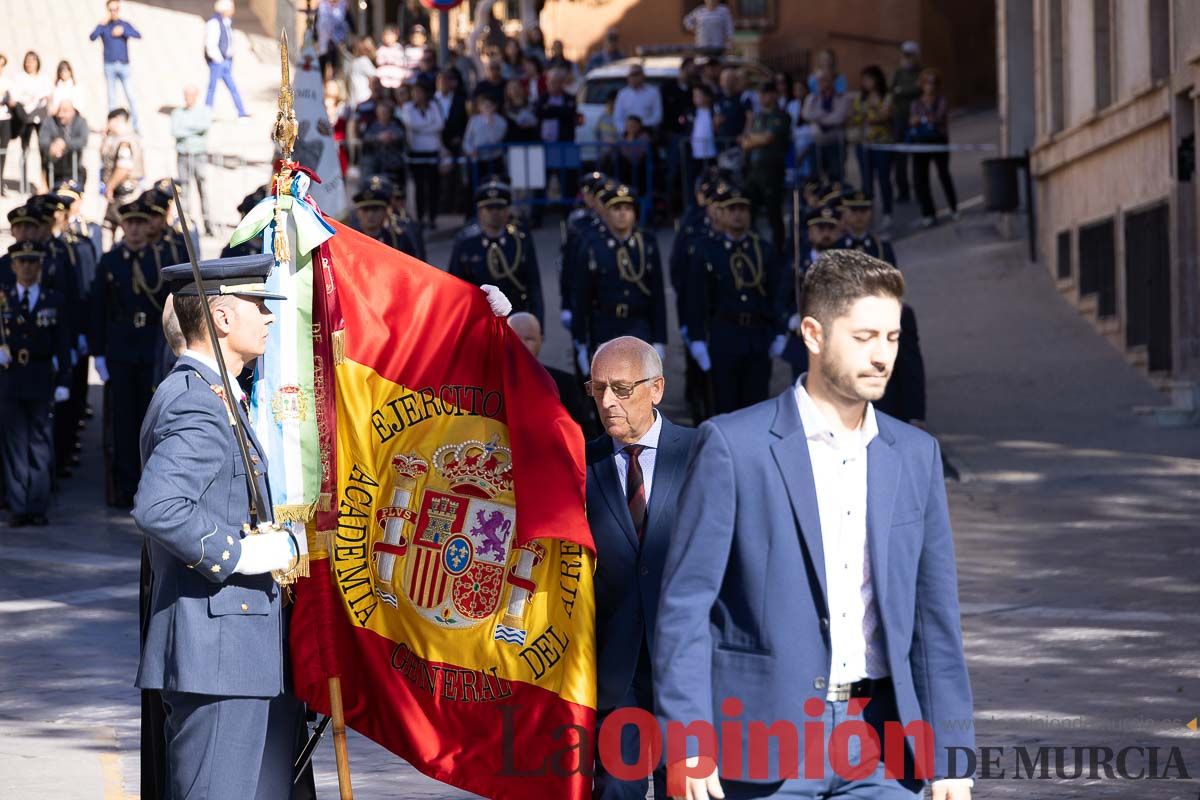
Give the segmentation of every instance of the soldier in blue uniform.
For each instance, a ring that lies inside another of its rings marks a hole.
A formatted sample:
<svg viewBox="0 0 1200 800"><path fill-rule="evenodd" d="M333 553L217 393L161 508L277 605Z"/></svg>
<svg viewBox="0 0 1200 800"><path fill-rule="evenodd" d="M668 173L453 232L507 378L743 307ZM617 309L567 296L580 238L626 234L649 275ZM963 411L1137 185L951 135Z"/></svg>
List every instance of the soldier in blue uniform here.
<svg viewBox="0 0 1200 800"><path fill-rule="evenodd" d="M262 253L264 244L262 231L260 233L248 240L236 246L225 245L220 254L221 258L225 258L244 255L256 255ZM267 196L268 187L265 185L258 188L243 198L237 207L237 211L241 217L245 217L257 204Z"/></svg>
<svg viewBox="0 0 1200 800"><path fill-rule="evenodd" d="M542 325L544 308L539 266L533 238L508 219L512 196L507 185L497 182L488 182L476 189L475 200L478 221L463 228L455 237L447 270L451 274L477 286L496 285L511 301L513 312L531 312Z"/></svg>
<svg viewBox="0 0 1200 800"><path fill-rule="evenodd" d="M365 185L353 198L355 210L351 226L356 230L397 250L418 258L419 248L403 228L398 228L392 218L389 204L392 192L392 182L381 176L371 176Z"/></svg>
<svg viewBox="0 0 1200 800"><path fill-rule="evenodd" d="M75 251L79 294L79 311L73 344L78 356L72 372L71 398L69 402L76 429L73 451L68 464L59 463L58 469L78 464L81 450L78 430L83 427L83 420L92 416L88 403L89 353L86 340L90 294L100 254L101 230L99 225L87 222L81 215L82 201L82 187L75 180L65 180L56 185L53 193L62 199L67 206L56 214L55 234Z"/></svg>
<svg viewBox="0 0 1200 800"><path fill-rule="evenodd" d="M837 244L837 248L861 250L871 256L896 266L895 253L891 242L871 232L873 205L873 198L860 189L843 195L841 207L843 227L846 233Z"/></svg>
<svg viewBox="0 0 1200 800"><path fill-rule="evenodd" d="M98 261L103 249L102 230L101 226L95 222L91 222L83 215L83 188L76 180L66 180L59 183L54 189L54 193L68 200L69 204L67 225L70 232L81 239L89 242L92 246L94 260Z"/></svg>
<svg viewBox="0 0 1200 800"><path fill-rule="evenodd" d="M799 313L801 289L807 271L824 250L836 248L842 235L841 215L836 205L826 204L810 211L806 220L805 249L800 251L799 260L794 259L790 249L787 255L791 267L787 272L786 286L781 287L780 300L782 313L788 333L781 355L792 367L794 380L808 368L807 349L799 334L800 318Z"/></svg>
<svg viewBox="0 0 1200 800"><path fill-rule="evenodd" d="M723 233L701 240L691 261L685 316L692 356L703 371L711 372L714 414L728 413L768 398L772 358L782 351L784 339L779 297L782 270L771 244L751 229L751 201L740 188L726 184L719 188L713 202L721 208Z"/></svg>
<svg viewBox="0 0 1200 800"><path fill-rule="evenodd" d="M387 181L391 186L391 194L389 202L389 222L393 228L406 234L413 243L416 249L415 256L422 261L427 262L427 254L424 235L424 228L420 221L412 218L409 213L407 203L406 188L403 182Z"/></svg>
<svg viewBox="0 0 1200 800"><path fill-rule="evenodd" d="M619 336L633 336L653 344L660 357L664 357L667 338L667 317L663 269L656 239L652 232L641 232L637 225L638 206L636 196L628 185L606 186L599 195L605 223L603 230L587 238L582 249L581 258L585 266L574 286L572 334L576 350L576 360L586 375L590 369L590 359L599 345Z"/></svg>
<svg viewBox="0 0 1200 800"><path fill-rule="evenodd" d="M11 245L8 252L14 276L13 283L0 288L0 325L4 329L4 347L0 349L0 400L5 488L14 526L47 524L46 512L49 504L53 458L52 435L52 406L69 400L70 348L68 310L59 291L41 285L40 278L45 251L31 240Z"/></svg>
<svg viewBox="0 0 1200 800"><path fill-rule="evenodd" d="M697 177L695 184L695 201L688 205L673 243L669 259L669 277L674 290L677 320L682 338L688 347L685 351L685 381L684 394L694 426L713 415L710 379L692 357L686 319L686 296L690 266L703 242L709 238L720 235L717 217L720 211L712 201L714 192L719 182L715 171L706 171Z"/></svg>
<svg viewBox="0 0 1200 800"><path fill-rule="evenodd" d="M139 471L137 442L138 432L154 389L153 376L161 339L160 318L168 290L162 275L160 253L149 242L149 220L154 212L139 198L120 207L119 216L124 239L101 258L91 296L91 309L88 341L100 379L108 383L106 400L111 421L112 469L113 484L110 505L129 508L138 483Z"/></svg>
<svg viewBox="0 0 1200 800"><path fill-rule="evenodd" d="M571 306L573 296L573 281L577 279L585 266L580 259L583 243L587 237L601 230L603 226L601 219L601 209L598 199L600 191L609 180L602 172L594 171L583 178L580 183L582 206L573 210L567 217L560 255L559 289L560 293L560 320L563 326L570 331L573 313Z"/></svg>
<svg viewBox="0 0 1200 800"><path fill-rule="evenodd" d="M163 269L165 279L186 281L175 290L174 306L188 347L155 393L140 433L142 472L132 516L148 541L152 575L149 614L136 683L139 688L160 691L166 711L168 796L178 798L288 798L301 706L284 691L285 631L280 588L271 573L294 565L298 547L290 533L256 517L249 489L253 480L268 518L271 508L267 466L246 416L245 398L234 383L235 398L225 396L216 358L222 358L232 376L263 353L272 316L266 305L265 279L274 261L269 254L201 263L205 297L199 297L187 263ZM236 414L246 432L251 465L246 471L230 421ZM199 303L210 304L219 341L210 344Z"/></svg>
<svg viewBox="0 0 1200 800"><path fill-rule="evenodd" d="M166 194L157 185L141 194L140 199L149 213L147 234L148 244L158 252L159 264L176 264L187 257L186 246L181 233L168 224L171 203L173 199L168 190Z"/></svg>

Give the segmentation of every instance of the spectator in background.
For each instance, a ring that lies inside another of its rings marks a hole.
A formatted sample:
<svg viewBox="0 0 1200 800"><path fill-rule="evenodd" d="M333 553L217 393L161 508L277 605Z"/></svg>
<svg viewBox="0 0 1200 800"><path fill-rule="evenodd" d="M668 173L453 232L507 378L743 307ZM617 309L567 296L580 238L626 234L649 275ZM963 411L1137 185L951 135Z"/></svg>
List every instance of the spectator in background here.
<svg viewBox="0 0 1200 800"><path fill-rule="evenodd" d="M118 210L121 205L133 199L139 189L144 173L141 142L136 133L131 130L129 112L122 108L118 108L108 113L106 134L100 148L101 166L101 181L108 204L104 219L115 231L120 221Z"/></svg>
<svg viewBox="0 0 1200 800"><path fill-rule="evenodd" d="M7 195L3 177L8 147L14 132L13 106L17 105L11 90L11 83L5 72L7 65L7 57L0 53L0 197Z"/></svg>
<svg viewBox="0 0 1200 800"><path fill-rule="evenodd" d="M567 76L567 82L568 90L573 92L580 78L579 70L577 65L565 57L564 44L561 39L557 39L552 42L550 57L547 64L548 69L561 69Z"/></svg>
<svg viewBox="0 0 1200 800"><path fill-rule="evenodd" d="M408 83L424 83L433 88L438 73L437 56L435 52L432 48L426 48L421 54L417 63L417 67L412 80Z"/></svg>
<svg viewBox="0 0 1200 800"><path fill-rule="evenodd" d="M623 134L617 149L617 173L621 182L636 188L639 197L646 196L646 162L651 156L651 136L638 115L631 114L625 118Z"/></svg>
<svg viewBox="0 0 1200 800"><path fill-rule="evenodd" d="M821 49L817 54L815 68L808 78L808 87L810 94L817 92L819 75L823 71L832 76L836 92L844 95L848 89L848 84L845 76L837 72L837 61L835 52L831 49Z"/></svg>
<svg viewBox="0 0 1200 800"><path fill-rule="evenodd" d="M439 203L439 164L441 159L442 137L445 121L437 105L432 102L433 86L422 79L412 85L412 100L402 107L400 114L407 136L407 154L415 187L417 222L424 222L426 231L436 230L436 219Z"/></svg>
<svg viewBox="0 0 1200 800"><path fill-rule="evenodd" d="M209 68L209 79L205 102L210 110L213 106L218 83L224 83L232 99L239 118L245 118L249 116L242 101L232 74L233 55L232 28L231 19L234 12L234 0L217 0L214 4L214 13L206 23L205 36L205 55Z"/></svg>
<svg viewBox="0 0 1200 800"><path fill-rule="evenodd" d="M524 80L531 102L535 102L547 92L546 76L543 71L541 62L533 59L525 59L524 64L525 75Z"/></svg>
<svg viewBox="0 0 1200 800"><path fill-rule="evenodd" d="M506 141L512 143L526 143L539 141L539 123L536 111L529 99L525 85L521 80L514 79L506 82L505 93L504 111L508 124Z"/></svg>
<svg viewBox="0 0 1200 800"><path fill-rule="evenodd" d="M802 115L804 120L813 126L813 140L817 170L828 182L841 181L844 174L845 144L845 123L849 109L848 97L836 90L833 74L823 70L817 74L817 89L805 99Z"/></svg>
<svg viewBox="0 0 1200 800"><path fill-rule="evenodd" d="M373 103L374 118L362 130L362 154L360 162L360 172L364 175L382 175L397 185L405 181L405 169L404 150L405 130L395 115L395 106L390 97L384 96Z"/></svg>
<svg viewBox="0 0 1200 800"><path fill-rule="evenodd" d="M811 174L815 171L810 158L813 138L812 127L803 118L803 107L807 92L807 86L804 80L798 77L791 82L791 92L786 106L786 110L791 120L792 126L792 137L794 156L798 176L806 176Z"/></svg>
<svg viewBox="0 0 1200 800"><path fill-rule="evenodd" d="M682 22L684 29L695 34L695 44L696 48L725 51L732 48L734 43L734 29L733 18L729 7L717 0L704 0L703 4L695 8L684 17Z"/></svg>
<svg viewBox="0 0 1200 800"><path fill-rule="evenodd" d="M465 94L460 85L459 72L448 66L438 73L433 100L445 123L441 134L443 166L440 177L442 184L441 197L452 200L446 206L447 211L458 211L471 204L461 202L470 193L464 191L463 172L457 162L463 151L463 141L468 121Z"/></svg>
<svg viewBox="0 0 1200 800"><path fill-rule="evenodd" d="M37 53L31 50L26 53L23 62L23 71L13 80L11 92L15 100L22 108L24 123L20 134L22 154L27 153L30 141L34 138L47 115L50 98L53 88L49 78L41 72L41 61Z"/></svg>
<svg viewBox="0 0 1200 800"><path fill-rule="evenodd" d="M503 174L503 149L496 146L505 140L507 131L507 120L499 113L498 106L491 95L477 92L474 100L475 112L468 121L463 140L463 152L471 162L470 168L473 181L477 185L492 175Z"/></svg>
<svg viewBox="0 0 1200 800"><path fill-rule="evenodd" d="M604 110L597 119L594 129L594 133L596 140L604 145L599 154L601 171L609 171L615 168L615 144L621 139L621 133L616 126L614 113L616 100L618 92L612 89L606 97Z"/></svg>
<svg viewBox="0 0 1200 800"><path fill-rule="evenodd" d="M760 110L753 116L747 131L740 139L740 143L747 156L746 185L756 222L765 218L771 230L771 241L777 253L783 250L785 236L783 218L784 189L786 177L786 162L791 143L791 125L786 113L779 108L778 94L774 80L763 82L759 89Z"/></svg>
<svg viewBox="0 0 1200 800"><path fill-rule="evenodd" d="M803 104L804 100L807 95L807 88L806 83L802 80L797 79L790 81L790 88L785 105L785 109L792 121L793 128L799 127L803 124L802 115Z"/></svg>
<svg viewBox="0 0 1200 800"><path fill-rule="evenodd" d="M860 78L860 92L851 105L848 124L858 130L858 142L856 150L862 190L872 196L878 183L883 212L882 227L888 227L893 209L891 178L891 151L872 148L871 145L887 145L892 143L892 107L883 71L875 64L863 69Z"/></svg>
<svg viewBox="0 0 1200 800"><path fill-rule="evenodd" d="M567 205L574 202L580 167L579 152L574 146L578 115L575 98L566 93L567 75L565 71L555 68L548 73L546 90L535 103L535 110L539 123L540 138L546 145L546 168L558 177L561 197ZM539 213L540 209L535 209L535 215Z"/></svg>
<svg viewBox="0 0 1200 800"><path fill-rule="evenodd" d="M737 138L745 131L746 123L751 106L743 97L743 79L740 70L730 67L722 70L720 74L720 93L715 100L714 111L718 151L734 146Z"/></svg>
<svg viewBox="0 0 1200 800"><path fill-rule="evenodd" d="M484 77L478 81L475 91L476 95L487 95L492 99L497 109L503 112L505 104L506 82L503 77L502 63L497 59L491 59L486 62L484 70Z"/></svg>
<svg viewBox="0 0 1200 800"><path fill-rule="evenodd" d="M384 88L393 89L401 85L407 77L408 70L406 66L404 49L399 42L399 33L397 27L389 25L384 28L381 39L381 44L375 54L376 75Z"/></svg>
<svg viewBox="0 0 1200 800"><path fill-rule="evenodd" d="M65 60L61 60L57 66L55 84L50 98L48 110L49 114L55 115L61 102L68 100L77 111L79 104L79 92L71 64Z"/></svg>
<svg viewBox="0 0 1200 800"><path fill-rule="evenodd" d="M637 116L643 128L652 134L663 121L663 109L662 96L657 88L646 83L643 67L635 62L630 68L627 80L627 85L618 91L614 112L614 120L618 129L623 131L627 130L625 122L629 116Z"/></svg>
<svg viewBox="0 0 1200 800"><path fill-rule="evenodd" d="M368 100L351 107L351 111L348 115L349 119L347 133L347 138L351 143L351 147L356 147L355 142L360 142L364 131L376 120L376 107L378 103L386 99L394 101L393 93L383 87L378 77L369 82L371 95ZM331 79L326 81L326 87L329 83Z"/></svg>
<svg viewBox="0 0 1200 800"><path fill-rule="evenodd" d="M775 84L776 92L779 98L778 102L780 109L786 111L786 107L792 96L792 81L789 75L783 72L776 72L773 78Z"/></svg>
<svg viewBox="0 0 1200 800"><path fill-rule="evenodd" d="M699 80L710 87L715 97L721 92L720 80L722 69L720 59L706 56L701 56L696 62L699 72Z"/></svg>
<svg viewBox="0 0 1200 800"><path fill-rule="evenodd" d="M948 102L940 90L941 84L940 74L935 69L924 69L919 77L920 95L911 105L907 141L916 144L932 144L943 145L949 143L948 119ZM931 161L935 167L953 219L958 220L957 198L954 184L949 168L949 152L913 153L913 178L922 216L921 224L926 228L936 223L936 213L930 183L929 168Z"/></svg>
<svg viewBox="0 0 1200 800"><path fill-rule="evenodd" d="M692 89L694 110L691 116L689 134L690 152L689 167L687 172L689 184L694 183L696 177L715 163L718 154L714 113L714 97L711 89L706 84L699 84Z"/></svg>
<svg viewBox="0 0 1200 800"><path fill-rule="evenodd" d="M206 189L208 158L207 137L212 125L211 109L198 102L199 90L197 86L189 85L183 89L183 105L173 110L170 117L171 133L174 138L177 158L177 173L181 195L185 196L190 186L195 185L198 195L205 236L214 236Z"/></svg>
<svg viewBox="0 0 1200 800"><path fill-rule="evenodd" d="M376 58L377 54L373 40L369 37L363 37L356 41L352 49L353 57L350 65L348 82L350 102L356 106L370 98L371 94L371 79L377 76Z"/></svg>
<svg viewBox="0 0 1200 800"><path fill-rule="evenodd" d="M323 99L328 123L334 140L338 148L339 161L341 174L345 177L349 162L348 144L349 120L350 115L345 94L340 82L332 79L324 82L324 95Z"/></svg>
<svg viewBox="0 0 1200 800"><path fill-rule="evenodd" d="M503 76L505 80L525 77L525 70L524 65L525 57L519 42L514 39L507 39L502 49L502 56Z"/></svg>
<svg viewBox="0 0 1200 800"><path fill-rule="evenodd" d="M118 82L125 96L125 105L128 109L134 132L140 131L139 121L133 89L128 47L128 39L141 38L141 34L128 22L120 18L121 5L120 0L109 0L106 4L108 19L94 28L89 37L93 42L98 38L102 39L104 70L107 87L108 111L112 111L118 107L116 92Z"/></svg>
<svg viewBox="0 0 1200 800"><path fill-rule="evenodd" d="M460 85L464 91L468 93L472 92L479 78L478 69L475 60L471 58L468 52L468 45L466 40L459 38L453 44L451 50L451 61L450 65L459 75Z"/></svg>
<svg viewBox="0 0 1200 800"><path fill-rule="evenodd" d="M585 68L589 71L621 59L625 56L619 48L619 31L615 27L609 29L605 35L601 50L593 55L587 63Z"/></svg>
<svg viewBox="0 0 1200 800"><path fill-rule="evenodd" d="M537 62L544 67L547 60L546 48L544 35L539 26L532 25L524 31L523 36L524 42L523 53L526 58Z"/></svg>
<svg viewBox="0 0 1200 800"><path fill-rule="evenodd" d="M681 177L687 175L690 156L688 149L688 137L690 132L693 107L693 87L698 83L698 72L692 57L683 58L676 80L662 85L661 90L663 113L661 128L662 140L666 148L666 190L673 212L680 213L692 194L690 178L682 177L685 186L681 187Z"/></svg>
<svg viewBox="0 0 1200 800"><path fill-rule="evenodd" d="M901 46L900 62L892 77L891 89L893 118L893 136L895 141L903 141L908 131L911 104L921 93L918 81L921 71L919 60L920 50L917 42L909 40L904 42ZM901 203L911 201L909 174L909 155L903 152L895 152L893 160L893 168L897 199Z"/></svg>
<svg viewBox="0 0 1200 800"><path fill-rule="evenodd" d="M70 99L65 99L60 102L55 115L47 118L39 131L39 140L42 159L42 178L46 186L52 187L62 180L70 178L82 185L86 184L86 174L82 164L83 152L89 139L89 129L83 117L79 115Z"/></svg>
<svg viewBox="0 0 1200 800"><path fill-rule="evenodd" d="M334 77L341 65L340 47L344 44L349 34L349 26L347 22L347 0L320 0L317 7L315 20L317 51L322 74L325 79Z"/></svg>

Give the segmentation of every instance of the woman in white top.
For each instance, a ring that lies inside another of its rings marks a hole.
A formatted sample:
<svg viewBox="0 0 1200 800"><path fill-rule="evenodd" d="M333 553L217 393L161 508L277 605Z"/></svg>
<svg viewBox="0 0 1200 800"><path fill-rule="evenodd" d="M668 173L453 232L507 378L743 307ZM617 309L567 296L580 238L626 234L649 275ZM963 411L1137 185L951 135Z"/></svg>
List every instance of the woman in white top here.
<svg viewBox="0 0 1200 800"><path fill-rule="evenodd" d="M401 108L400 117L406 129L407 154L415 187L417 219L425 222L427 230L435 230L439 198L439 165L442 146L441 135L445 122L437 105L431 102L432 88L426 81L418 81L411 88L412 99Z"/></svg>
<svg viewBox="0 0 1200 800"><path fill-rule="evenodd" d="M26 52L23 62L23 71L14 77L11 87L12 98L21 106L25 116L25 123L20 133L22 152L26 152L31 138L34 138L42 121L46 116L53 87L48 77L42 74L40 58L33 50Z"/></svg>
<svg viewBox="0 0 1200 800"><path fill-rule="evenodd" d="M48 116L53 116L57 114L59 106L63 100L69 101L73 107L79 110L79 94L72 66L67 60L61 60L56 69L56 78L48 106Z"/></svg>
<svg viewBox="0 0 1200 800"><path fill-rule="evenodd" d="M353 49L353 57L349 69L349 98L352 109L371 98L371 79L377 76L377 70L375 62L376 56L376 50L373 40L369 37L363 37L356 42Z"/></svg>

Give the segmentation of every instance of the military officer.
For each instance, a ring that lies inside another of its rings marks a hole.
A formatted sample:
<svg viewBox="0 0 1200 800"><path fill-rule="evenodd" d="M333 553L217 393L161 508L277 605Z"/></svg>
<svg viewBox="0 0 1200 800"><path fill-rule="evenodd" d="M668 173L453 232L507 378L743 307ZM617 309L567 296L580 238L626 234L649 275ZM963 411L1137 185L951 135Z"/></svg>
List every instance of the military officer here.
<svg viewBox="0 0 1200 800"><path fill-rule="evenodd" d="M130 507L138 483L139 471L137 435L153 391L153 374L161 337L159 322L168 291L161 273L160 252L149 243L150 218L156 213L142 199L122 205L118 212L124 239L100 259L91 298L91 311L88 341L100 379L107 383L108 414L111 418L112 474L114 484L109 503L116 507Z"/></svg>
<svg viewBox="0 0 1200 800"><path fill-rule="evenodd" d="M54 238L52 233L56 209L63 200L53 195L38 195L30 198L26 205L33 223L30 239L39 245L45 254L42 271L41 282L44 287L60 291L69 307L73 307L78 303L80 292L74 262L74 253L70 252L66 245Z"/></svg>
<svg viewBox="0 0 1200 800"><path fill-rule="evenodd" d="M606 185L600 195L605 224L602 231L588 238L582 247L582 259L586 267L574 285L572 335L576 349L576 359L585 375L590 371L590 357L599 345L618 336L633 336L652 343L662 359L665 355L667 320L663 269L655 235L639 231L637 224L638 201L630 187L623 185Z"/></svg>
<svg viewBox="0 0 1200 800"><path fill-rule="evenodd" d="M236 246L225 245L220 254L221 258L245 255L256 255L262 253L264 244L262 231L250 239ZM268 187L265 185L258 188L243 198L237 207L238 214L243 218L267 196Z"/></svg>
<svg viewBox="0 0 1200 800"><path fill-rule="evenodd" d="M414 257L418 257L419 248L405 230L399 229L392 224L389 204L392 191L391 182L382 176L372 176L353 198L355 209L352 225L354 229L391 247Z"/></svg>
<svg viewBox="0 0 1200 800"><path fill-rule="evenodd" d="M179 263L187 257L186 247L181 234L168 224L168 220L172 198L161 191L157 186L142 193L139 199L149 211L147 231L148 245L154 248L157 252L160 264L172 264Z"/></svg>
<svg viewBox="0 0 1200 800"><path fill-rule="evenodd" d="M751 200L738 186L722 185L713 201L722 209L723 233L701 241L691 262L687 296L686 317L691 354L703 371L711 371L714 413L728 413L768 398L772 357L782 352L784 340L779 298L781 269L771 244L751 229Z"/></svg>
<svg viewBox="0 0 1200 800"><path fill-rule="evenodd" d="M573 312L571 306L573 292L572 283L579 275L582 267L579 257L583 241L590 235L597 232L603 226L598 199L599 191L609 180L602 172L594 171L583 178L580 182L582 205L571 212L567 217L560 256L561 260L559 279L560 301L560 322L570 331Z"/></svg>
<svg viewBox="0 0 1200 800"><path fill-rule="evenodd" d="M714 236L720 236L719 226L715 221L720 212L712 197L719 180L715 173L706 171L697 177L695 184L695 202L689 205L681 221L680 227L673 242L669 260L669 276L674 289L677 318L682 338L688 347L685 351L685 382L684 393L693 423L697 425L713 414L710 381L691 355L686 318L686 291L690 266L703 242Z"/></svg>
<svg viewBox="0 0 1200 800"><path fill-rule="evenodd" d="M416 249L415 256L419 259L427 262L427 258L423 225L410 216L408 209L405 182L387 181L391 186L391 196L389 202L389 223L398 231L405 233L412 241Z"/></svg>
<svg viewBox="0 0 1200 800"><path fill-rule="evenodd" d="M793 259L791 249L788 254L791 267L788 278L780 293L781 315L786 321L788 334L780 357L791 365L795 379L808 368L807 349L799 334L800 317L799 313L801 288L807 271L824 250L836 248L842 235L841 216L836 205L826 204L810 211L806 220L806 249L800 251L799 260Z"/></svg>
<svg viewBox="0 0 1200 800"><path fill-rule="evenodd" d="M45 252L39 244L28 240L11 245L9 252L15 282L4 287L0 296L0 324L3 328L5 346L0 351L0 406L3 410L3 456L6 494L14 526L47 524L46 512L49 505L53 457L52 436L52 406L69 400L70 343L68 313L60 293L41 284L40 278Z"/></svg>
<svg viewBox="0 0 1200 800"><path fill-rule="evenodd" d="M82 426L82 420L91 416L87 398L89 365L86 337L90 294L101 250L101 227L94 223L89 223L81 216L82 202L82 188L75 180L65 180L56 185L53 193L64 201L66 208L56 213L55 234L75 251L80 302L78 308L74 345L78 356L72 373L71 398L68 405L75 423L74 450L68 462L59 462L58 469L78 463L81 450L78 431Z"/></svg>
<svg viewBox="0 0 1200 800"><path fill-rule="evenodd" d="M271 503L266 464L246 415L245 397L235 383L229 398L222 387L217 358L223 359L231 377L263 353L272 317L264 300L280 297L265 292L265 280L274 260L267 254L201 263L205 297L199 297L188 263L163 269L163 278L175 282L174 306L187 347L155 393L141 429L142 477L138 485L132 517L148 541L152 576L148 619L136 683L143 690L160 690L164 708L170 798L288 798L299 708L284 691L284 627L280 588L271 573L294 565L298 549L290 532L270 525ZM244 470L235 429L229 421L236 416L246 434L251 465ZM201 302L210 306L218 341L214 347L205 328ZM251 481L262 501L263 520L252 509Z"/></svg>
<svg viewBox="0 0 1200 800"><path fill-rule="evenodd" d="M507 185L494 181L480 185L475 194L477 222L463 228L455 237L447 270L451 274L477 286L495 285L510 299L514 311L524 311L532 314L542 323L544 309L539 267L533 238L507 219L511 201L511 191Z"/></svg>
<svg viewBox="0 0 1200 800"><path fill-rule="evenodd" d="M843 226L845 233L836 245L839 249L856 249L896 267L895 253L891 242L871 232L873 205L873 198L860 189L843 195L841 207Z"/></svg>
<svg viewBox="0 0 1200 800"><path fill-rule="evenodd" d="M83 188L77 181L71 179L60 182L54 189L54 193L68 200L70 204L68 211L68 229L76 236L91 243L93 250L93 260L98 260L102 252L103 247L102 238L102 229L99 224L88 221L83 213Z"/></svg>

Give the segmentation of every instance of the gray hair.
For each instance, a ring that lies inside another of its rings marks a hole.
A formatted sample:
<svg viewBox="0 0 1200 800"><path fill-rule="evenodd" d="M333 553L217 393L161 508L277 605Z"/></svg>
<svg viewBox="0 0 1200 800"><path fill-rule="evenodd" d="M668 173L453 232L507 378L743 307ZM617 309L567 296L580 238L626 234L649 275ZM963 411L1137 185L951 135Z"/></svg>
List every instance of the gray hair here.
<svg viewBox="0 0 1200 800"><path fill-rule="evenodd" d="M640 361L644 378L654 378L663 376L663 365L658 353L652 345L638 338L631 336L621 336L601 344L597 349L592 359L591 364L593 371L596 363L603 353L610 352L614 356L623 358L633 361Z"/></svg>

